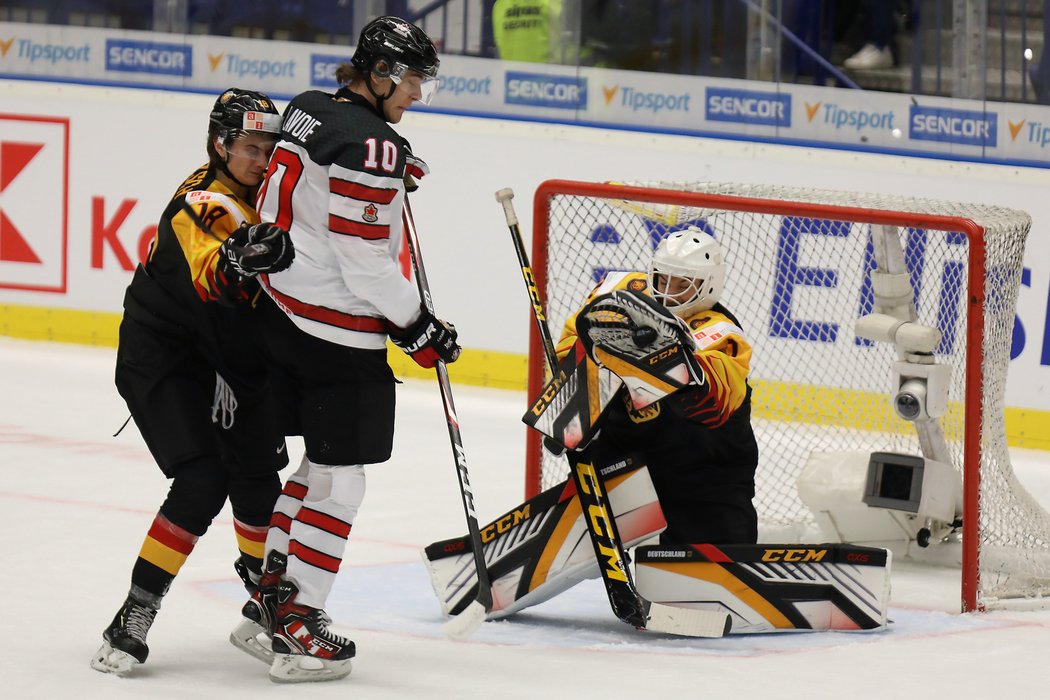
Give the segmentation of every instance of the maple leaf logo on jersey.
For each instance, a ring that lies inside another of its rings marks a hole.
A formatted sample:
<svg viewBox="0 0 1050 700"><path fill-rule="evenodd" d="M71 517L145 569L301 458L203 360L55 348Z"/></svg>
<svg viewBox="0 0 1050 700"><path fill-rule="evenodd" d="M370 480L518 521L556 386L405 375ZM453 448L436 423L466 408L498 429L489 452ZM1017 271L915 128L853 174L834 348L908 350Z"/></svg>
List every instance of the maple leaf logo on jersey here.
<svg viewBox="0 0 1050 700"><path fill-rule="evenodd" d="M374 223L378 220L378 209L376 205L369 203L364 209L362 218L365 222Z"/></svg>

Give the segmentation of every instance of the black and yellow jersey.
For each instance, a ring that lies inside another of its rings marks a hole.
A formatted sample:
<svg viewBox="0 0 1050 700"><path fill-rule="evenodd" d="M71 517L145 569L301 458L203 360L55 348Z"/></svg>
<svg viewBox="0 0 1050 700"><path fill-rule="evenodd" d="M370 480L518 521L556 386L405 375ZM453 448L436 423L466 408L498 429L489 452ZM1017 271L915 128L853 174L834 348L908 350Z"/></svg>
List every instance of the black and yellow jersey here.
<svg viewBox="0 0 1050 700"><path fill-rule="evenodd" d="M621 392L622 401L612 402L588 451L597 464L610 465L630 454L637 455L648 468L668 525L660 537L661 544L704 543L754 543L757 539L757 517L753 503L755 473L758 462L758 447L751 421L751 389L748 382L752 349L733 314L717 303L712 309L696 313L686 321L696 343L695 358L708 379L705 387L686 387L642 409L635 409L626 392ZM647 275L640 272L616 272L608 274L587 299L618 290L649 293ZM577 343L576 313L566 323L558 351L564 355Z"/></svg>
<svg viewBox="0 0 1050 700"><path fill-rule="evenodd" d="M716 304L712 309L697 312L686 321L696 343L695 357L706 376L710 388L701 411L701 422L708 427L716 427L725 423L750 397L748 378L752 349L737 321L723 306ZM639 272L614 272L608 274L588 296L587 303L599 295L621 290L648 293L647 274ZM577 342L576 319L579 311L566 321L556 352L561 360Z"/></svg>
<svg viewBox="0 0 1050 700"><path fill-rule="evenodd" d="M251 203L242 200L216 178L213 166L205 165L193 172L176 191L160 218L156 235L150 246L147 261L139 266L125 296L125 314L146 325L173 331L177 328L202 330L216 327L230 311L220 301L243 296L243 290L218 270L221 243L241 226L258 223L258 217ZM188 204L208 230L204 230L184 208Z"/></svg>

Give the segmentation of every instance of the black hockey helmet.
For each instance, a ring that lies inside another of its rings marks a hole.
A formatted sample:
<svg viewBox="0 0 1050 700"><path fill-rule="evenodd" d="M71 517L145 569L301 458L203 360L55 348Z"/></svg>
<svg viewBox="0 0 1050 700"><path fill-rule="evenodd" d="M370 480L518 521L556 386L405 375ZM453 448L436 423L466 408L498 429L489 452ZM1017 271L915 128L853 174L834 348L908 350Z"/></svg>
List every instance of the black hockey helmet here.
<svg viewBox="0 0 1050 700"><path fill-rule="evenodd" d="M235 88L228 88L216 99L209 117L209 132L213 137L217 136L224 145L245 135L250 131L258 131L276 134L280 133L282 119L276 107L268 96L260 92Z"/></svg>
<svg viewBox="0 0 1050 700"><path fill-rule="evenodd" d="M434 43L422 29L400 18L393 16L382 16L367 24L361 32L351 64L363 74L374 73L381 77L389 77L399 83L405 69L411 69L430 79L436 79L440 63Z"/></svg>

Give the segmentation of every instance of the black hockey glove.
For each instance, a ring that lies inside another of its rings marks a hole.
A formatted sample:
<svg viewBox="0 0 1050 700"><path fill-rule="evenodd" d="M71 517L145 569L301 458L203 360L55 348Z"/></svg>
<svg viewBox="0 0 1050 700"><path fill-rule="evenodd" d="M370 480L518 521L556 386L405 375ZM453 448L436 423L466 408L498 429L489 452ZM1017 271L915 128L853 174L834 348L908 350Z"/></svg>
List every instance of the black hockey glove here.
<svg viewBox="0 0 1050 700"><path fill-rule="evenodd" d="M271 223L261 223L250 226L242 225L221 245L219 265L221 270L226 273L233 272L243 278L253 277L259 273L268 273L279 272L288 268L294 258L294 249L287 231Z"/></svg>
<svg viewBox="0 0 1050 700"><path fill-rule="evenodd" d="M423 368L433 368L439 360L449 364L457 360L462 349L456 342L458 334L453 325L437 318L424 309L418 320L407 329L396 329L391 331L391 340Z"/></svg>

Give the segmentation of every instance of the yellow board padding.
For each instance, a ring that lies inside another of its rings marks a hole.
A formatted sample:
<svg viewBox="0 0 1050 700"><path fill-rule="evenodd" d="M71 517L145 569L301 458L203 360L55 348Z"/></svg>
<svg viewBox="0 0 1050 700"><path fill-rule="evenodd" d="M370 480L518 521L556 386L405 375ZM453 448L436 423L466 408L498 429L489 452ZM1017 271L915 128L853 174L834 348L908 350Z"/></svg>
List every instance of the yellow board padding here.
<svg viewBox="0 0 1050 700"><path fill-rule="evenodd" d="M99 346L116 347L121 314L5 304L0 304L0 335L26 339Z"/></svg>
<svg viewBox="0 0 1050 700"><path fill-rule="evenodd" d="M884 428L888 423L896 430L908 431L906 424L893 416L887 395L880 393L757 380L752 382L754 388L753 416L762 419L822 425L834 425L864 429ZM26 339L111 347L116 347L121 314L7 304L0 304L0 335ZM518 391L526 390L527 374L527 357L521 354L467 348L460 359L448 368L453 383ZM1036 409L1006 407L1005 415L1008 444L1013 447L1050 450L1050 411ZM410 358L391 346L389 361L397 377L433 380L435 372L420 367ZM952 405L950 411L962 410L960 406Z"/></svg>
<svg viewBox="0 0 1050 700"><path fill-rule="evenodd" d="M0 336L107 347L117 347L118 330L122 314L4 304L0 304ZM525 390L527 381L527 360L525 355L486 350L476 350L467 348L457 362L448 367L450 379L455 383L508 390ZM421 368L409 357L390 344L389 361L396 376L402 378L435 379L435 370Z"/></svg>

